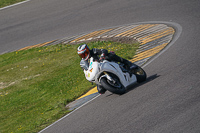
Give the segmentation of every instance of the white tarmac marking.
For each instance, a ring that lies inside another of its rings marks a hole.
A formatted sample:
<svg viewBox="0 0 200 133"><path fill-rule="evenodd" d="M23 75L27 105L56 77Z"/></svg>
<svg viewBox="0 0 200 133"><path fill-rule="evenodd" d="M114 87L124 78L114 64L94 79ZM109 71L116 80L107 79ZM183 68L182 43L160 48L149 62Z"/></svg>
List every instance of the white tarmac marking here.
<svg viewBox="0 0 200 133"><path fill-rule="evenodd" d="M22 4L31 0L27 0L25 1L24 1L11 5L1 8L0 9L1 10L5 9L18 5Z"/></svg>
<svg viewBox="0 0 200 133"><path fill-rule="evenodd" d="M39 132L37 133L41 133L50 127L62 120L67 117L73 113L77 110L84 106L95 99L100 96L100 94L98 95L92 99L88 101L82 105L77 108L73 111L61 118L55 122L50 125Z"/></svg>

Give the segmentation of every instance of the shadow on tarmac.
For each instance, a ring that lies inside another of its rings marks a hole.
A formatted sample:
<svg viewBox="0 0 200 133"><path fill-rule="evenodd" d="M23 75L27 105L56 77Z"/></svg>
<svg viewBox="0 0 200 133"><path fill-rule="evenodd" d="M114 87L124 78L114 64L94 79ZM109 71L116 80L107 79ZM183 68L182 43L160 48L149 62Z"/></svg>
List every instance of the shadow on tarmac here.
<svg viewBox="0 0 200 133"><path fill-rule="evenodd" d="M159 77L160 77L160 75L154 74L154 75L147 77L146 81L145 81L141 83L137 83L133 85L132 84L129 88L128 86L126 93L128 93L128 92L133 90L140 86L141 86L147 83L152 81L153 80L154 80Z"/></svg>
<svg viewBox="0 0 200 133"><path fill-rule="evenodd" d="M137 83L132 85L128 87L126 93L123 94L129 93L128 92L133 90L140 86L141 86L149 82L151 82L151 81L156 79L156 78L160 77L160 75L154 74L154 75L147 77L146 81L145 81L141 83ZM113 93L109 94L105 96L107 97L114 95L117 95Z"/></svg>

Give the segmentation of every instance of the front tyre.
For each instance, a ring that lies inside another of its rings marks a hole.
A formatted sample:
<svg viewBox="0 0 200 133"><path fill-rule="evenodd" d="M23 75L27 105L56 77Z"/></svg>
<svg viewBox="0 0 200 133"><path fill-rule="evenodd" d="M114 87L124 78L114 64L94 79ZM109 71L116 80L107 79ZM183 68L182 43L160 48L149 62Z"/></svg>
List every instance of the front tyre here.
<svg viewBox="0 0 200 133"><path fill-rule="evenodd" d="M106 78L102 78L100 82L103 87L107 90L111 92L116 94L120 94L120 95L125 93L126 92L126 88L120 83L121 82L117 80L116 82L118 83L113 84Z"/></svg>

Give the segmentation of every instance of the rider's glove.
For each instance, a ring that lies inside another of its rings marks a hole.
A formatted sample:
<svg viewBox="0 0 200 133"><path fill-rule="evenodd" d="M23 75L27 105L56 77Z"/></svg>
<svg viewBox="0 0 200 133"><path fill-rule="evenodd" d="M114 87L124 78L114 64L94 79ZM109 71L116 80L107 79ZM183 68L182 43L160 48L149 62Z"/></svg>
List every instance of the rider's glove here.
<svg viewBox="0 0 200 133"><path fill-rule="evenodd" d="M101 62L105 59L105 55L106 54L102 53L99 60Z"/></svg>
<svg viewBox="0 0 200 133"><path fill-rule="evenodd" d="M114 51L110 51L111 54L115 54L115 52Z"/></svg>
<svg viewBox="0 0 200 133"><path fill-rule="evenodd" d="M81 60L80 63L81 68L84 70L85 69L87 71L89 67L89 65L87 61L83 60Z"/></svg>

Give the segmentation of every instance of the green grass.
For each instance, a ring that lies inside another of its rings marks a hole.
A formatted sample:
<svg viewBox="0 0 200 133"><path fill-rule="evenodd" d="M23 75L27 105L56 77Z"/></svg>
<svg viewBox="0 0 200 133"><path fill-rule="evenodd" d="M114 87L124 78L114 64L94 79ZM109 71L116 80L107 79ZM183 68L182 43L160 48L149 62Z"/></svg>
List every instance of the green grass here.
<svg viewBox="0 0 200 133"><path fill-rule="evenodd" d="M37 48L15 52L7 53L0 56L0 133L6 133L37 132L68 113L70 112L65 108L65 105L74 100L83 94L87 92L91 88L95 86L86 80L83 72L79 65L81 59L79 57L76 52L79 45L65 45L59 44L52 46ZM94 42L88 43L90 48L104 48L113 51L115 51L117 55L121 56L127 59L131 59L134 55L135 52L138 47L138 44L123 44L115 42L111 42Z"/></svg>
<svg viewBox="0 0 200 133"><path fill-rule="evenodd" d="M0 0L0 8L14 4L20 2L25 0Z"/></svg>

